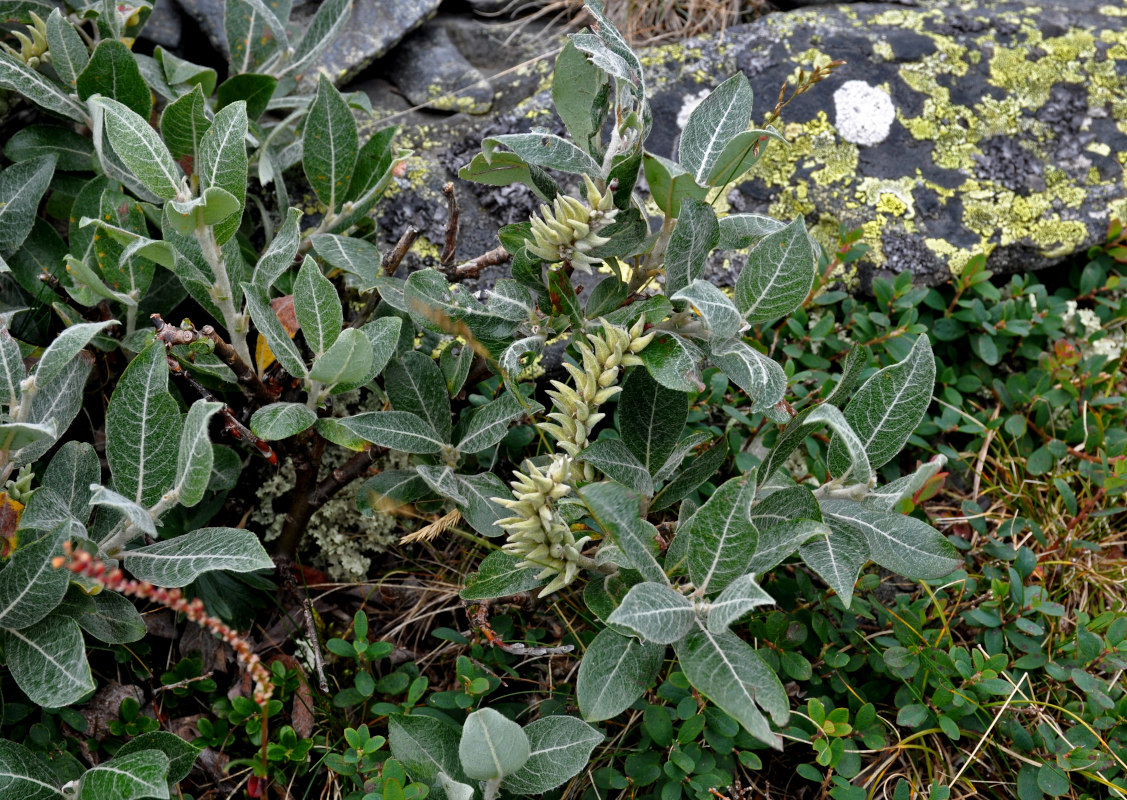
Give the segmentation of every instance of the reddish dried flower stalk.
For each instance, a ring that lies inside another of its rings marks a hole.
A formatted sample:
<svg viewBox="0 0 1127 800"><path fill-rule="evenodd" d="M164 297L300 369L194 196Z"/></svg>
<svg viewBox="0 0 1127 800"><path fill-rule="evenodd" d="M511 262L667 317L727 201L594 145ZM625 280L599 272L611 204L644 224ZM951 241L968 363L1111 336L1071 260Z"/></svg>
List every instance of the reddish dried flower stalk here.
<svg viewBox="0 0 1127 800"><path fill-rule="evenodd" d="M233 648L238 660L255 681L254 701L263 707L272 696L274 688L269 671L253 651L248 641L237 632L218 619L208 615L200 599L187 600L183 596L181 590L158 587L148 583L127 578L120 569L108 569L106 564L83 550L75 550L69 541L63 545L65 555L53 558L52 564L56 569L65 567L72 572L94 580L111 590L138 598L152 601L185 615L192 621L215 634Z"/></svg>

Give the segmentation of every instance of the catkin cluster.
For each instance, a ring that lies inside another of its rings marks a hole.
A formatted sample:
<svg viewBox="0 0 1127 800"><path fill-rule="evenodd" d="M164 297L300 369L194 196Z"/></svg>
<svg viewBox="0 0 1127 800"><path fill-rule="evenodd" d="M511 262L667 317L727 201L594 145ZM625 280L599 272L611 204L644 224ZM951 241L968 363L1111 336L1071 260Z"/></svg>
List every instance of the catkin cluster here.
<svg viewBox="0 0 1127 800"><path fill-rule="evenodd" d="M18 31L11 31L20 43L19 51L5 44L0 44L7 53L20 60L32 69L37 69L41 63L50 63L50 56L46 34L46 26L43 20L33 12L28 13L34 24L27 25L28 35Z"/></svg>
<svg viewBox="0 0 1127 800"><path fill-rule="evenodd" d="M558 447L574 458L589 445L589 433L605 417L596 409L622 390L617 384L622 368L643 363L638 355L654 337L654 332L642 336L645 320L642 315L628 331L603 321L603 330L598 333L586 334L590 344L580 341L576 346L582 358L582 368L564 363L576 387L552 380L555 391L546 392L553 400L554 410L546 416L553 421L541 423L539 428L557 440ZM594 476L590 466L583 465L584 472L574 476L586 480L592 480Z"/></svg>
<svg viewBox="0 0 1127 800"><path fill-rule="evenodd" d="M513 511L514 515L497 523L509 536L502 550L523 557L522 566L542 568L538 578L556 577L539 592L542 597L569 584L576 576L583 560L581 551L589 537L575 539L569 526L558 513L554 503L571 493L571 482L594 479L594 469L573 459L587 447L589 433L605 416L597 408L622 389L616 385L622 368L643 363L638 355L653 339L654 333L643 335L645 320L644 314L628 331L603 321L602 332L587 334L588 342L576 343L582 358L582 369L565 363L576 388L554 380L555 391L549 391L556 409L548 415L551 422L540 423L539 427L554 437L563 453L557 453L544 471L527 461L511 484L514 499L496 498L497 502Z"/></svg>
<svg viewBox="0 0 1127 800"><path fill-rule="evenodd" d="M512 482L513 499L496 499L515 513L513 517L499 520L498 524L508 533L508 540L502 549L509 553L523 557L522 566L542 568L537 578L543 579L555 575L554 579L541 590L540 596L545 596L569 584L578 574L581 550L590 537L576 540L569 526L558 514L554 502L570 494L571 458L558 453L544 471L529 462L523 465L524 472L515 473L516 480Z"/></svg>
<svg viewBox="0 0 1127 800"><path fill-rule="evenodd" d="M577 198L563 195L557 196L551 205L541 204L540 216L531 216L532 240L525 245L529 252L551 263L561 263L589 274L601 260L590 257L589 253L610 240L597 234L613 221L617 214L611 189L601 194L590 178L584 174L588 199L587 205Z"/></svg>

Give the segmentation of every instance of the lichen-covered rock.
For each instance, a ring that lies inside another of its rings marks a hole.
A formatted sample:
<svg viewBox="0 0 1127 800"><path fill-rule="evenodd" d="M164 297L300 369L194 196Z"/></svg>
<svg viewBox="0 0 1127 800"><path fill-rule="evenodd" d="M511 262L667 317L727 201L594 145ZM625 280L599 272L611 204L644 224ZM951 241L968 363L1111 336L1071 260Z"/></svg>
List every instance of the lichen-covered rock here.
<svg viewBox="0 0 1127 800"><path fill-rule="evenodd" d="M157 0L150 15L146 20L143 30L143 37L167 50L174 50L179 47L182 35L182 21L179 3L175 0Z"/></svg>
<svg viewBox="0 0 1127 800"><path fill-rule="evenodd" d="M473 67L453 44L445 28L437 24L427 24L408 36L395 50L389 60L390 74L393 81L413 105L426 107L437 111L462 112L478 115L487 113L493 104L493 89L480 71Z"/></svg>
<svg viewBox="0 0 1127 800"><path fill-rule="evenodd" d="M1127 215L1124 163L1127 158L1127 10L1120 4L1078 1L1038 3L955 0L916 8L878 4L858 4L772 15L731 36L736 62L758 89L763 114L775 100L775 90L794 69L834 58L849 64L786 108L784 132L792 147L769 149L752 178L729 196L733 207L789 218L800 213L828 239L840 226L863 227L873 253L870 268L898 272L908 269L930 284L958 272L975 252L988 253L991 268L1001 272L1047 266L1102 239L1111 215Z"/></svg>
<svg viewBox="0 0 1127 800"><path fill-rule="evenodd" d="M647 148L663 156L675 152L680 125L703 94L738 69L747 74L756 93L754 124L764 121L785 79L835 58L849 62L784 109L780 126L791 146L771 145L751 175L717 202L720 211L766 213L785 220L802 213L819 241L832 244L841 226L864 229L871 256L860 265L862 286L877 272L912 271L920 284L936 284L959 272L974 253L987 253L991 269L1002 272L1048 267L1102 239L1111 216L1127 217L1127 7L1102 0L943 0L918 7L873 2L811 8L771 15L716 35L644 50L655 123ZM556 128L544 75L538 92L511 112L474 122L463 117L420 133L410 186L400 187L400 198L438 225L443 217L440 188L471 155L482 135L526 131L534 125ZM505 223L534 203L524 190L461 185L460 193L473 195L486 227ZM711 264L715 281L730 282L742 259L731 253Z"/></svg>

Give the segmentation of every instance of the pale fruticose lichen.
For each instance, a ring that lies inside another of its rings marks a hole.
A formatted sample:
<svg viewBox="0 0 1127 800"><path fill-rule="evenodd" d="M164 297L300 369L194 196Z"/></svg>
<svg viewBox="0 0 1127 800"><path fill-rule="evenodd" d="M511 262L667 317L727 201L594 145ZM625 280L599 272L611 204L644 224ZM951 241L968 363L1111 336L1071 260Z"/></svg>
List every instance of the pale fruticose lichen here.
<svg viewBox="0 0 1127 800"><path fill-rule="evenodd" d="M399 538L398 522L394 516L387 514L362 515L356 504L355 493L362 481L356 481L328 501L312 515L303 538L303 557L307 563L323 571L334 581L357 581L367 578L371 563L371 556L383 551ZM266 478L256 493L260 502L248 521L264 532L264 539L269 542L280 535L285 517L285 502L279 502L275 509L275 501L288 497L295 485L296 475L292 462L286 461L275 474ZM379 404L373 395L361 398L360 390L336 396L336 405L348 408L351 413L378 409ZM319 479L323 479L352 456L353 452L340 447L331 446L326 449L321 465ZM389 452L373 461L373 467L383 470L407 468L407 455Z"/></svg>

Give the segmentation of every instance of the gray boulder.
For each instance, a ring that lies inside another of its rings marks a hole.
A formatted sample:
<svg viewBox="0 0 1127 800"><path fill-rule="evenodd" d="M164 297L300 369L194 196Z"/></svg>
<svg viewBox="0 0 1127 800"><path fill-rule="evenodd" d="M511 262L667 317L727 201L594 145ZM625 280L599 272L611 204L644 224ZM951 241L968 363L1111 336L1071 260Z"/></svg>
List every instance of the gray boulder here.
<svg viewBox="0 0 1127 800"><path fill-rule="evenodd" d="M487 113L493 104L493 91L491 85L454 45L445 27L439 24L428 23L406 37L391 55L388 73L392 80L412 104L438 111L461 112L478 115Z"/></svg>

